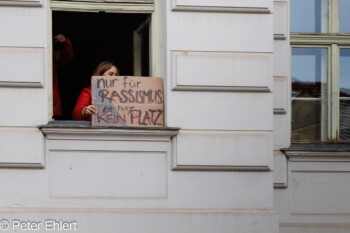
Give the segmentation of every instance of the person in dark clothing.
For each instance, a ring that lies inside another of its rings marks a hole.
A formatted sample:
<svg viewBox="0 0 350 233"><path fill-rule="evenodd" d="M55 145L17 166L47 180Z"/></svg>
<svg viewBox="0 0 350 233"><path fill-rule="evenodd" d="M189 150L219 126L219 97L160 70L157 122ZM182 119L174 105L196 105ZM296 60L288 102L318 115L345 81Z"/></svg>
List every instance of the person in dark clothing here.
<svg viewBox="0 0 350 233"><path fill-rule="evenodd" d="M60 92L59 88L58 73L58 69L63 67L67 65L67 64L71 62L74 56L73 47L71 42L68 37L65 36L61 34L57 34L59 35L54 36L53 41L53 117L54 119L58 119L63 116L62 115L62 110Z"/></svg>

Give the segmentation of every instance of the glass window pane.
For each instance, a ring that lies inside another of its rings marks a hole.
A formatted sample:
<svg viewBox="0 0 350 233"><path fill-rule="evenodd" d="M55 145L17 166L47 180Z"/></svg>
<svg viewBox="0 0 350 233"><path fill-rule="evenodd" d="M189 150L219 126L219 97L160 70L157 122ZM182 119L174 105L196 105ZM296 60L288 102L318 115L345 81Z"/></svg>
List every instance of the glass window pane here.
<svg viewBox="0 0 350 233"><path fill-rule="evenodd" d="M327 126L326 119L326 114L322 117L322 113L324 106L322 106L322 101L314 101L296 100L292 100L292 141L319 141L325 136L321 135L325 132L324 128Z"/></svg>
<svg viewBox="0 0 350 233"><path fill-rule="evenodd" d="M340 49L339 68L339 83L340 93L340 97L350 97L350 49Z"/></svg>
<svg viewBox="0 0 350 233"><path fill-rule="evenodd" d="M341 140L349 140L350 138L350 100L340 100L340 112L339 110L340 116L340 120L339 124L340 128L339 136Z"/></svg>
<svg viewBox="0 0 350 233"><path fill-rule="evenodd" d="M339 0L339 32L344 33L350 33L350 13L349 15L350 9L350 1L348 0Z"/></svg>
<svg viewBox="0 0 350 233"><path fill-rule="evenodd" d="M328 63L327 48L292 48L292 97L299 97L326 98L327 88L327 72Z"/></svg>
<svg viewBox="0 0 350 233"><path fill-rule="evenodd" d="M291 32L299 32L320 33L324 33L328 32L328 0L291 0Z"/></svg>

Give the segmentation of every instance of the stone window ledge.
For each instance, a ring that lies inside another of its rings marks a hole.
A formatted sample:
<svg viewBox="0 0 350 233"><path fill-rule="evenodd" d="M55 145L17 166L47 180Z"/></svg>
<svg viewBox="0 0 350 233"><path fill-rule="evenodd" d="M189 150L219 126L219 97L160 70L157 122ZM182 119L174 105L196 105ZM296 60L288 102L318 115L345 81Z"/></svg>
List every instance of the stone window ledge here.
<svg viewBox="0 0 350 233"><path fill-rule="evenodd" d="M91 123L87 121L54 121L49 123L46 125L39 125L38 127L48 139L79 139L102 140L140 140L165 141L169 141L172 137L177 135L180 129L181 128L169 127L132 127L118 126L112 127L108 126L91 126Z"/></svg>
<svg viewBox="0 0 350 233"><path fill-rule="evenodd" d="M323 144L292 144L289 148L281 149L286 155L289 161L299 162L297 161L304 162L350 162L350 144L340 143L327 143Z"/></svg>

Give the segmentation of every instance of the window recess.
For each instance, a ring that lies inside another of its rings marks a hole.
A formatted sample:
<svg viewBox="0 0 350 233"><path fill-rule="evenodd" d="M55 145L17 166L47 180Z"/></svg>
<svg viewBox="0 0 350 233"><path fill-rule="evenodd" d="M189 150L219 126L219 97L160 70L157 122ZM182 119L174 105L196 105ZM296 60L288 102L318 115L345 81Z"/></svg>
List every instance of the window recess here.
<svg viewBox="0 0 350 233"><path fill-rule="evenodd" d="M350 9L350 2L347 0L291 0L291 41L292 61L291 65L292 89L291 103L292 107L292 142L309 142L318 141L329 142L350 141L350 103L350 61L350 17L348 13ZM299 17L302 15L306 17Z"/></svg>
<svg viewBox="0 0 350 233"><path fill-rule="evenodd" d="M51 14L52 20L52 35L63 34L67 35L70 39L73 45L75 56L73 61L66 67L60 71L59 76L61 98L63 113L63 120L71 120L72 111L79 95L82 90L90 85L90 81L91 75L96 66L102 61L107 60L111 60L116 63L120 71L120 75L161 77L161 69L160 26L161 22L159 1L147 0L134 0L130 1L126 0L121 1L115 0L97 0L93 1L89 0L71 1L62 0L60 1L50 1Z"/></svg>

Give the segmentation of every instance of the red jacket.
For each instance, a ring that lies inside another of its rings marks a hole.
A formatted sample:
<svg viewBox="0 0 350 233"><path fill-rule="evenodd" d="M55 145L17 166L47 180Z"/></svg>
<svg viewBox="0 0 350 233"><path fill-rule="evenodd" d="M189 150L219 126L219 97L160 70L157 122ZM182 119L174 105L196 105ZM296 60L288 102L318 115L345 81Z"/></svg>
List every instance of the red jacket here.
<svg viewBox="0 0 350 233"><path fill-rule="evenodd" d="M71 62L74 56L74 54L72 44L68 37L66 37L65 46L61 52L61 54L60 58L58 62L53 62L53 115L56 116L62 116L62 111L60 93L59 88L58 75L58 71L57 69L65 66L70 62Z"/></svg>
<svg viewBox="0 0 350 233"><path fill-rule="evenodd" d="M84 88L80 94L74 109L73 112L73 116L72 116L74 120L80 120L91 121L91 115L87 117L83 117L82 114L82 110L87 106L88 106L92 104L92 97L91 90L91 86L88 88Z"/></svg>

